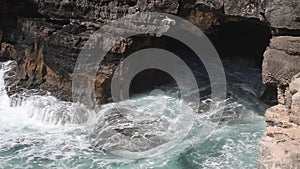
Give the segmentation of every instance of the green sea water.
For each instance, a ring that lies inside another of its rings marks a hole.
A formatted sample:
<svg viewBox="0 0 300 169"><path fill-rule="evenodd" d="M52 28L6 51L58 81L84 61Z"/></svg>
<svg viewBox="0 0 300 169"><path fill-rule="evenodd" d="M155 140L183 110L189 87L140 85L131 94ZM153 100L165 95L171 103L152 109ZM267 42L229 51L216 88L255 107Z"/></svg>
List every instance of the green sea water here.
<svg viewBox="0 0 300 169"><path fill-rule="evenodd" d="M210 124L205 118L185 106L178 100L166 95L141 96L132 100L123 102L121 106L139 106L143 111L148 111L166 121L176 129L173 133L166 131L162 135L168 138L168 146L154 147L150 155L145 152L132 153L99 151L92 146L94 140L93 134L97 121L95 121L101 112L86 111L90 118L87 122L80 124L67 123L62 126L55 118L55 113L61 111L72 112L76 106L84 110L83 106L70 103L62 102L51 96L32 96L28 99L12 106L12 99L6 94L3 76L9 67L9 63L2 63L0 71L0 168L6 169L15 168L23 169L56 168L97 169L101 168L114 169L144 169L148 168L167 169L196 169L205 168L209 169L226 168L257 168L259 156L260 141L265 129L264 113L267 106L260 102L254 94L254 87L248 86L248 82L234 82L229 89L230 94L226 103L226 107L216 107L216 109L225 109L222 119L209 136L205 133ZM188 124L181 121L186 114L190 114ZM211 101L210 99L203 99L202 104ZM105 105L108 107L113 105Z"/></svg>

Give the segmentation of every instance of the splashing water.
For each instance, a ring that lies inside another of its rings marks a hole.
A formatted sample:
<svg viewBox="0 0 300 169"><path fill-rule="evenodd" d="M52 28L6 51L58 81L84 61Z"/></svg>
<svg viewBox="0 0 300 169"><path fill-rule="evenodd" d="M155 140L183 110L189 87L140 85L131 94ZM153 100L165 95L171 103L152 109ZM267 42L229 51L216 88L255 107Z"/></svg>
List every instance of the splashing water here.
<svg viewBox="0 0 300 169"><path fill-rule="evenodd" d="M228 100L221 123L207 140L206 128L211 126L204 114L197 114L191 108L181 101L175 98L161 94L149 96L145 96L122 102L104 105L99 111L88 110L84 105L60 101L51 95L41 96L34 94L27 95L25 99L16 104L14 99L9 97L6 93L4 77L6 72L12 68L12 62L0 63L0 168L78 168L82 169L89 168L168 168L172 169L187 168L256 168L259 155L259 145L265 124L262 116L266 106L253 96L254 89L241 82L233 84L235 90L230 90L231 96ZM213 100L206 99L201 102L204 107ZM237 95L242 91L248 95ZM215 112L221 108L216 106Z"/></svg>

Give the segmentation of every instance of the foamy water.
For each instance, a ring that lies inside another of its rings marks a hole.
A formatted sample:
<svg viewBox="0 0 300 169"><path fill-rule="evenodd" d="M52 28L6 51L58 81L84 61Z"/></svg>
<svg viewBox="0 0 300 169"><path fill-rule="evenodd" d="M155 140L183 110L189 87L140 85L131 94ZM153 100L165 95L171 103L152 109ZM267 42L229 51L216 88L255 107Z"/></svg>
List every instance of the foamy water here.
<svg viewBox="0 0 300 169"><path fill-rule="evenodd" d="M159 95L145 96L122 102L105 105L98 111L88 110L84 105L60 101L51 95L41 96L33 94L17 101L7 96L5 89L4 74L12 67L10 62L1 63L0 71L0 168L123 168L168 168L172 169L187 168L256 168L258 163L260 140L265 126L263 114L266 107L250 93L255 93L254 89L241 83L234 84L235 88L227 102L224 114L220 124L212 133L205 133L216 126L215 122L209 121L206 114L195 113L193 109L180 100L166 95ZM106 121L108 111L116 108L120 113L115 115L124 121ZM218 103L213 103L217 112L225 107L217 107ZM252 91L247 95L238 95L242 91ZM211 100L202 100L203 105Z"/></svg>

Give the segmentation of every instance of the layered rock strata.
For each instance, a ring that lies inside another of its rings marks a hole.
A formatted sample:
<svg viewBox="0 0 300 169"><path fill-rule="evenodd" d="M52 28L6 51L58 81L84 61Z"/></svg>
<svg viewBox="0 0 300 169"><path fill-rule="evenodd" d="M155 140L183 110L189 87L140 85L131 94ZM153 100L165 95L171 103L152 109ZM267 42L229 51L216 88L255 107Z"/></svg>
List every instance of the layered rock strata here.
<svg viewBox="0 0 300 169"><path fill-rule="evenodd" d="M300 37L281 36L279 37L273 37L269 46L264 56L263 69L263 81L267 84L277 86L278 90L278 105L275 106L268 109L265 116L266 118L267 126L266 131L262 140L261 149L261 155L259 168L274 168L289 169L300 168L300 72L300 52L299 48L300 44Z"/></svg>
<svg viewBox="0 0 300 169"><path fill-rule="evenodd" d="M196 25L208 34L214 34L220 26L230 22L237 23L246 21L251 24L263 25L272 31L273 37L271 43L264 56L263 69L264 83L277 88L279 105L268 110L266 116L267 130L262 142L262 155L260 159L260 168L299 168L299 114L299 91L297 87L299 80L298 76L300 65L299 61L300 11L300 0L292 0L271 1L263 0L115 0L111 1L105 0L12 0L8 1L0 1L0 39L1 43L0 60L15 59L18 63L16 76L8 82L15 85L8 87L10 95L23 89L21 88L47 90L61 100L72 101L71 85L74 66L80 50L91 35L107 22L121 17L127 14L134 14L144 11L152 11L169 13L185 18ZM122 41L116 46L112 46L105 62L101 65L95 81L98 103L105 103L110 101L110 86L112 75L116 67L125 56L131 52L144 48L151 47L155 44L160 44L168 46L163 38L148 35L129 38ZM259 55L262 51L253 51Z"/></svg>

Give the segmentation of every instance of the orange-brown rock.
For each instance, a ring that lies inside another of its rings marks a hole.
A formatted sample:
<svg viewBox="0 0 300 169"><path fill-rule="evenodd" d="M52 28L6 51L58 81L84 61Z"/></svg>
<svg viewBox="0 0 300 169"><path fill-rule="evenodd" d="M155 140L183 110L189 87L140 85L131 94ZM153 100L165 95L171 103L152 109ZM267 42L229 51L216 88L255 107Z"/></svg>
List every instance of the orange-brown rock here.
<svg viewBox="0 0 300 169"><path fill-rule="evenodd" d="M17 52L14 45L7 43L3 42L2 44L1 42L0 58L2 58L4 60L15 60L17 55ZM1 34L0 36L1 38Z"/></svg>

